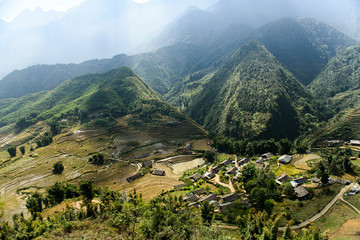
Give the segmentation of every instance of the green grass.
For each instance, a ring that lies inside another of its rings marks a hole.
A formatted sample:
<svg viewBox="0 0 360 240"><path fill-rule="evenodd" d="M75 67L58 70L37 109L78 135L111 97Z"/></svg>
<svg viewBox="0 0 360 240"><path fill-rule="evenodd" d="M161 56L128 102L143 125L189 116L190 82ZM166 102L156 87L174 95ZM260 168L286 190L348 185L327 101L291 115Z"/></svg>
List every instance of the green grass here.
<svg viewBox="0 0 360 240"><path fill-rule="evenodd" d="M311 217L322 210L333 198L340 190L343 186L339 184L335 184L333 185L322 188L317 189L313 189L314 195L312 199L300 201L298 200L292 201L294 200L284 199L282 203L277 203L275 207L274 211L279 212L283 211L289 213L292 218L297 222L301 222Z"/></svg>
<svg viewBox="0 0 360 240"><path fill-rule="evenodd" d="M329 231L330 233L335 231L339 228L348 220L357 217L357 213L351 208L348 205L341 201L339 201L330 209L328 213L318 220L315 224L316 226L325 231Z"/></svg>

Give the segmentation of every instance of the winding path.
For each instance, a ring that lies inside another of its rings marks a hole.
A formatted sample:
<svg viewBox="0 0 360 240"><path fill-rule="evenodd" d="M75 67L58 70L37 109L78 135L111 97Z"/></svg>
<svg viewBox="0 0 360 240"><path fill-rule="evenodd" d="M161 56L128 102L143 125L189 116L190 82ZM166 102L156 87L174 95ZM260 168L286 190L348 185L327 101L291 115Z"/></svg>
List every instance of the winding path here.
<svg viewBox="0 0 360 240"><path fill-rule="evenodd" d="M229 180L229 184L226 184L220 181L220 176L217 174L216 174L214 179L211 181L213 181L220 185L230 189L231 193L237 192L236 191L232 184L231 180Z"/></svg>
<svg viewBox="0 0 360 240"><path fill-rule="evenodd" d="M293 230L299 229L305 227L309 224L316 221L320 218L325 214L326 214L329 209L337 202L337 200L341 199L342 197L345 193L347 191L351 188L352 185L348 185L344 187L343 187L337 195L321 210L321 212L316 214L307 220L297 225L294 225L290 228ZM285 227L281 227L280 226L279 231L284 231L285 229Z"/></svg>

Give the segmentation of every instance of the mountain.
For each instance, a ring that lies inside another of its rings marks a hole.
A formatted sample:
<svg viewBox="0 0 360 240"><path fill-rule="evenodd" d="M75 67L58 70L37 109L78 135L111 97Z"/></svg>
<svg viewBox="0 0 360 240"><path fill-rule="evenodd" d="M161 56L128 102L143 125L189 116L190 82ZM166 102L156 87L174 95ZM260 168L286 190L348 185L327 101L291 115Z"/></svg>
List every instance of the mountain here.
<svg viewBox="0 0 360 240"><path fill-rule="evenodd" d="M256 30L254 38L261 42L297 79L305 85L308 85L320 72L330 59L336 55L340 50L350 46L358 44L358 42L335 28L327 24L312 18L301 18L296 20L285 18L267 24Z"/></svg>
<svg viewBox="0 0 360 240"><path fill-rule="evenodd" d="M151 89L137 76L127 67L112 70L103 74L89 74L70 79L63 83L52 91L46 92L42 92L16 99L0 100L0 119L1 127L15 122L22 118L34 122L53 118L58 119L62 116L71 113L78 116L82 114L86 115L101 111L106 112L112 116L117 117L132 113L143 114L144 117L149 117L156 112L169 114L176 117L181 115L174 108L160 100L157 94Z"/></svg>
<svg viewBox="0 0 360 240"><path fill-rule="evenodd" d="M9 28L10 26L11 30L15 30L24 28L28 28L37 27L48 24L49 22L61 20L65 14L64 12L50 11L45 11L40 8L37 8L33 10L34 11L27 9L23 10L20 15L19 15L15 18L9 23Z"/></svg>
<svg viewBox="0 0 360 240"><path fill-rule="evenodd" d="M239 139L246 138L293 138L306 128L309 120L316 121L319 115L315 102L312 96L280 63L262 44L256 41L250 41L237 51L225 65L218 71L214 75L194 99L194 104L190 106L187 110L192 118L198 121L207 128L217 133L222 134Z"/></svg>
<svg viewBox="0 0 360 240"><path fill-rule="evenodd" d="M321 73L317 77L311 85L311 89L318 98L327 99L335 96L336 94L350 90L354 90L359 89L360 85L360 46L354 46L346 49L342 51L338 54L329 62Z"/></svg>
<svg viewBox="0 0 360 240"><path fill-rule="evenodd" d="M4 57L0 61L0 76L2 77L14 70L36 64L77 63L90 59L101 58L108 58L117 54L126 53L141 53L139 46L144 44L165 26L171 22L191 5L206 7L215 1L193 0L177 0L171 1L155 0L142 5L131 0L86 0L78 6L71 9L64 13L44 12L38 9L33 12L26 10L10 24L12 30L5 36L0 37L0 51Z"/></svg>

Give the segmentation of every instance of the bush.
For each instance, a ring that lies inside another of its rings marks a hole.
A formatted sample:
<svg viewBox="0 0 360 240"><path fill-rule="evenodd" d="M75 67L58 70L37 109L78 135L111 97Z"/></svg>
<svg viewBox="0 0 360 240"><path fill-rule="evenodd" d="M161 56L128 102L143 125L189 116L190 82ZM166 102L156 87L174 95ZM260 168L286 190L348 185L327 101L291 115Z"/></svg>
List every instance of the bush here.
<svg viewBox="0 0 360 240"><path fill-rule="evenodd" d="M15 157L16 155L16 147L14 146L10 146L10 148L9 146L7 150L10 156L11 157Z"/></svg>
<svg viewBox="0 0 360 240"><path fill-rule="evenodd" d="M53 166L53 173L56 174L62 174L62 173L64 169L63 163L59 161L60 162L56 162Z"/></svg>
<svg viewBox="0 0 360 240"><path fill-rule="evenodd" d="M99 154L95 154L91 157L90 157L88 161L93 164L96 165L100 165L104 164L105 158L105 156L101 153L97 153Z"/></svg>
<svg viewBox="0 0 360 240"><path fill-rule="evenodd" d="M20 146L19 149L22 154L25 154L25 146Z"/></svg>

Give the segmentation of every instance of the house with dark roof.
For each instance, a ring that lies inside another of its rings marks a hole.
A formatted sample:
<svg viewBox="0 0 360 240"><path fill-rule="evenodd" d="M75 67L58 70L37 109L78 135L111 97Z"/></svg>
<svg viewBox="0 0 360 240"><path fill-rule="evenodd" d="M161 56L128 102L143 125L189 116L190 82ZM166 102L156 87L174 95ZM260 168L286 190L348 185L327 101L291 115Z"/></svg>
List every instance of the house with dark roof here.
<svg viewBox="0 0 360 240"><path fill-rule="evenodd" d="M194 182L196 182L201 178L201 174L200 173L196 173L192 175L187 178L191 180Z"/></svg>
<svg viewBox="0 0 360 240"><path fill-rule="evenodd" d="M189 209L191 207L199 208L200 206L197 202L193 202L189 204L188 205Z"/></svg>
<svg viewBox="0 0 360 240"><path fill-rule="evenodd" d="M180 184L174 185L174 189L178 190L186 186L184 185L186 184L182 183Z"/></svg>
<svg viewBox="0 0 360 240"><path fill-rule="evenodd" d="M198 195L198 196L204 194L206 194L206 191L202 188L198 189L197 189L193 191L192 192L192 193Z"/></svg>
<svg viewBox="0 0 360 240"><path fill-rule="evenodd" d="M216 201L218 200L218 198L215 194L212 194L208 195L200 199L199 202L203 202L207 201L209 202L213 200Z"/></svg>
<svg viewBox="0 0 360 240"><path fill-rule="evenodd" d="M274 156L271 152L267 152L269 153L262 154L261 157L262 158L265 160L270 160L270 158Z"/></svg>
<svg viewBox="0 0 360 240"><path fill-rule="evenodd" d="M336 178L336 182L343 185L349 185L351 182L348 180L346 180L338 178L337 180Z"/></svg>
<svg viewBox="0 0 360 240"><path fill-rule="evenodd" d="M307 197L309 193L303 186L299 186L294 189L297 195L297 197L301 199L306 197L306 195Z"/></svg>
<svg viewBox="0 0 360 240"><path fill-rule="evenodd" d="M220 165L223 166L227 166L231 164L233 162L229 159L224 160Z"/></svg>
<svg viewBox="0 0 360 240"><path fill-rule="evenodd" d="M289 164L291 162L292 158L291 156L287 155L282 155L279 159L279 163L285 164Z"/></svg>
<svg viewBox="0 0 360 240"><path fill-rule="evenodd" d="M319 178L315 177L311 179L313 183L320 183L321 180Z"/></svg>
<svg viewBox="0 0 360 240"><path fill-rule="evenodd" d="M211 170L216 173L218 173L219 172L221 167L219 166L215 166L214 168L213 166Z"/></svg>
<svg viewBox="0 0 360 240"><path fill-rule="evenodd" d="M229 169L226 173L226 175L232 175L236 173L238 169L237 167L233 167Z"/></svg>
<svg viewBox="0 0 360 240"><path fill-rule="evenodd" d="M154 175L161 176L165 176L165 171L164 170L156 169L151 173Z"/></svg>
<svg viewBox="0 0 360 240"><path fill-rule="evenodd" d="M132 158L137 159L145 158L151 155L150 153L147 153L143 154L137 155Z"/></svg>
<svg viewBox="0 0 360 240"><path fill-rule="evenodd" d="M279 184L280 185L281 185L290 179L291 178L287 175L282 175L278 177L274 180Z"/></svg>
<svg viewBox="0 0 360 240"><path fill-rule="evenodd" d="M305 177L300 177L295 179L294 178L294 182L298 183L300 185L306 182L307 180L307 178Z"/></svg>
<svg viewBox="0 0 360 240"><path fill-rule="evenodd" d="M220 204L219 207L221 212L224 212L228 210L235 205L235 202L226 202L228 203Z"/></svg>
<svg viewBox="0 0 360 240"><path fill-rule="evenodd" d="M185 197L183 199L184 201L189 202L196 202L199 198L196 194L190 193Z"/></svg>
<svg viewBox="0 0 360 240"><path fill-rule="evenodd" d="M239 165L242 165L248 163L250 160L247 158L243 158L239 161Z"/></svg>
<svg viewBox="0 0 360 240"><path fill-rule="evenodd" d="M143 175L143 174L139 172L135 174L127 178L126 177L126 181L130 183L142 177Z"/></svg>
<svg viewBox="0 0 360 240"><path fill-rule="evenodd" d="M289 180L291 178L287 175L282 175L278 177L275 179L281 182L285 182Z"/></svg>
<svg viewBox="0 0 360 240"><path fill-rule="evenodd" d="M143 162L143 167L147 167L152 168L153 164L153 161L152 160L148 160L148 161Z"/></svg>
<svg viewBox="0 0 360 240"><path fill-rule="evenodd" d="M205 180L210 180L215 177L215 172L213 171L209 171L211 172L206 172L203 176L203 178L207 179Z"/></svg>
<svg viewBox="0 0 360 240"><path fill-rule="evenodd" d="M222 202L232 202L238 199L239 198L238 194L234 193L231 193L231 194L226 195L220 198L224 201Z"/></svg>

